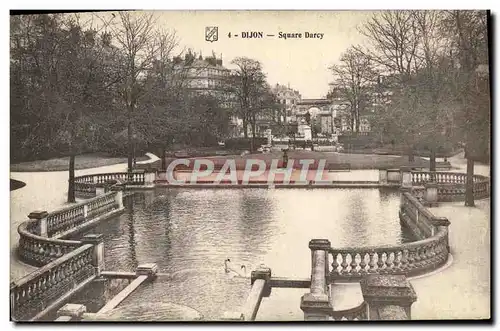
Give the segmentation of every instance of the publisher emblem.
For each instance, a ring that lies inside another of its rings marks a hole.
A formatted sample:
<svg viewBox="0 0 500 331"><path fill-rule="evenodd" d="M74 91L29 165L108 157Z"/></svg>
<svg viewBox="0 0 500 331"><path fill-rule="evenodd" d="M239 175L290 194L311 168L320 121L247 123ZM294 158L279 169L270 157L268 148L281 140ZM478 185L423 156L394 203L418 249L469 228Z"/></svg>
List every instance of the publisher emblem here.
<svg viewBox="0 0 500 331"><path fill-rule="evenodd" d="M211 27L206 27L205 30L205 40L210 42L214 42L218 40L218 27L213 27L213 26Z"/></svg>

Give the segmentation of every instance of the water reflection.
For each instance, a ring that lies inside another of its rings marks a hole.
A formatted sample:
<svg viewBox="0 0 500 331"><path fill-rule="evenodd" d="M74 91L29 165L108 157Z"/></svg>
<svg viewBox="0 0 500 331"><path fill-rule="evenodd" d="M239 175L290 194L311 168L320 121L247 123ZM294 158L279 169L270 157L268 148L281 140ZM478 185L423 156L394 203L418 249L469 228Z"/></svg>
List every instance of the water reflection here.
<svg viewBox="0 0 500 331"><path fill-rule="evenodd" d="M138 264L152 262L157 263L161 271L175 275L167 282L153 286L155 290L148 295L197 308L206 316L215 313L223 303L229 308L236 303L226 291L234 291L234 282L241 281L247 285L247 280L229 279L224 272L224 260L230 258L236 266L246 264L248 273L262 262L271 267L275 276L310 277L310 254L308 243L311 238L329 238L334 247L397 244L406 240L398 218L399 193L366 189L294 189L278 190L256 189L206 189L201 190L185 189L158 189L154 191L136 193L126 203L126 212L119 217L100 224L93 232L103 233L105 237L105 257L108 270L133 271ZM145 294L136 294L146 300L151 299Z"/></svg>

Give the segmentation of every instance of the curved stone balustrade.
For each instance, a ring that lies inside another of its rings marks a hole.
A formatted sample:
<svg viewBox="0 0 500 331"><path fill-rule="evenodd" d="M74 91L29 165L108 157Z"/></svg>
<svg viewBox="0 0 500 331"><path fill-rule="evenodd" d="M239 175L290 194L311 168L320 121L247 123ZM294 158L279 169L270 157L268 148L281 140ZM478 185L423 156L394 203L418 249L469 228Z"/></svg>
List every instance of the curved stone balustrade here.
<svg viewBox="0 0 500 331"><path fill-rule="evenodd" d="M383 247L350 248L336 249L331 249L329 253L333 256L332 268L330 276L331 280L357 281L367 274L403 274L407 276L413 276L425 273L435 269L445 264L448 258L449 251L448 246L448 232L446 228L442 227L434 237L414 242L400 245Z"/></svg>
<svg viewBox="0 0 500 331"><path fill-rule="evenodd" d="M57 259L79 247L82 243L80 241L64 240L43 237L31 231L30 229L38 228L37 224L38 220L30 220L19 225L18 232L20 236L19 241L18 254L22 261L35 266L42 266Z"/></svg>
<svg viewBox="0 0 500 331"><path fill-rule="evenodd" d="M92 263L93 259L93 245L88 244L77 248L40 268L34 272L15 282L11 283L11 310L13 319L23 321L35 319L37 316L41 316L64 295L89 280L93 279L96 274L96 270Z"/></svg>
<svg viewBox="0 0 500 331"><path fill-rule="evenodd" d="M97 192L97 187L102 187L109 181L116 180L127 184L128 185L145 185L146 181L146 173L142 172L133 172L130 174L126 172L109 173L88 175L81 176L75 177L75 191L85 196L95 196Z"/></svg>
<svg viewBox="0 0 500 331"><path fill-rule="evenodd" d="M358 306L353 308L342 310L337 311L333 310L330 315L329 320L340 321L359 321L368 319L367 312L368 307L366 301L364 301Z"/></svg>
<svg viewBox="0 0 500 331"><path fill-rule="evenodd" d="M448 237L448 221L444 218L435 217L417 199L408 192L403 192L402 197L400 214L401 218L421 240L403 244L391 246L356 247L339 249L333 248L329 250L332 260L330 276L330 281L337 280L356 281L368 274L404 274L408 276L419 275L437 268L446 263L449 254Z"/></svg>
<svg viewBox="0 0 500 331"><path fill-rule="evenodd" d="M72 231L76 232L86 225L91 223L96 219L102 216L111 215L113 211L118 212L124 208L121 203L122 191L117 192L112 192L60 209L49 214L44 218L28 220L19 225L18 230L20 237L19 241L18 254L22 261L32 265L39 266L44 265L70 252L82 244L80 241L66 240L57 239L60 237L70 235Z"/></svg>
<svg viewBox="0 0 500 331"><path fill-rule="evenodd" d="M434 180L438 185L438 200L443 202L452 201L460 201L465 199L465 187L467 175L462 173L444 172L416 171L411 172L413 186L422 186L427 183L432 182L432 176L434 175ZM482 199L490 196L490 181L488 177L480 175L473 175L473 183L474 199Z"/></svg>

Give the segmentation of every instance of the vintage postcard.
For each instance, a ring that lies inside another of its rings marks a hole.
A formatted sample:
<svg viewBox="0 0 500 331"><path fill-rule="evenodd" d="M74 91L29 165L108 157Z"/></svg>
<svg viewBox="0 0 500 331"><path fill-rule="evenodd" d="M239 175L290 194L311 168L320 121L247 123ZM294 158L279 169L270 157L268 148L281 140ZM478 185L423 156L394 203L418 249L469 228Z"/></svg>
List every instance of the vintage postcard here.
<svg viewBox="0 0 500 331"><path fill-rule="evenodd" d="M293 11L190 11L10 12L10 305L12 321L130 321L218 321L231 322L270 321L487 320L491 318L490 136L490 12L472 10Z"/></svg>

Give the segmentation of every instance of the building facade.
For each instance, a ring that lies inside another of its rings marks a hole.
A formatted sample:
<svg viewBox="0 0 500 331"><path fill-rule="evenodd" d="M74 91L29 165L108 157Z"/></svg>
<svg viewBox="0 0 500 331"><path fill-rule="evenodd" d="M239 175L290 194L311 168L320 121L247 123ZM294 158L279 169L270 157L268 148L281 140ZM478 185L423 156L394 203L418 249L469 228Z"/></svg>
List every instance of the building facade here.
<svg viewBox="0 0 500 331"><path fill-rule="evenodd" d="M298 91L293 89L289 86L281 85L277 83L277 84L272 87L272 92L276 97L283 110L281 121L286 123L290 122L292 115L294 115L296 111L298 102L301 100L301 95Z"/></svg>

